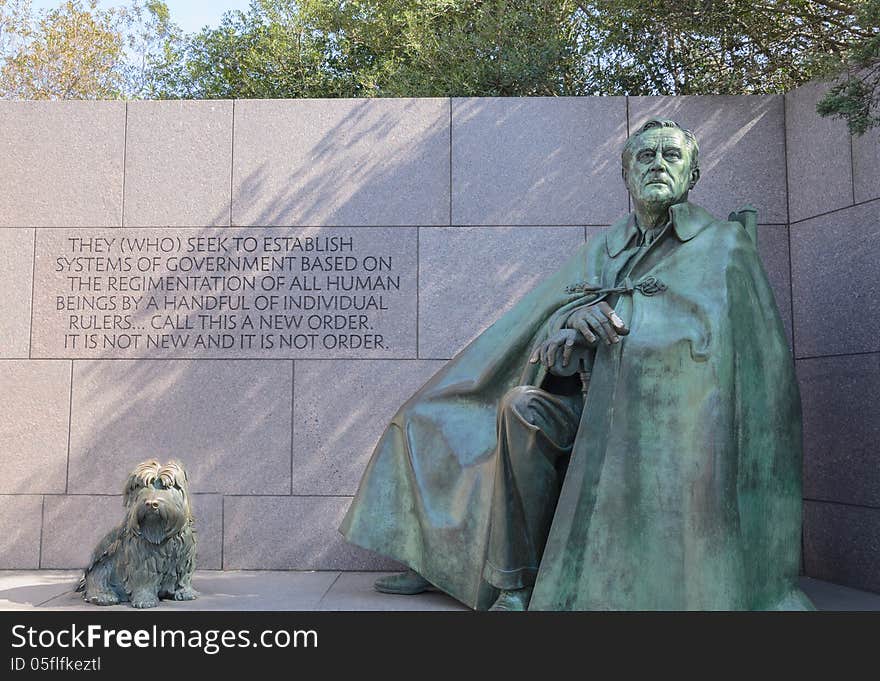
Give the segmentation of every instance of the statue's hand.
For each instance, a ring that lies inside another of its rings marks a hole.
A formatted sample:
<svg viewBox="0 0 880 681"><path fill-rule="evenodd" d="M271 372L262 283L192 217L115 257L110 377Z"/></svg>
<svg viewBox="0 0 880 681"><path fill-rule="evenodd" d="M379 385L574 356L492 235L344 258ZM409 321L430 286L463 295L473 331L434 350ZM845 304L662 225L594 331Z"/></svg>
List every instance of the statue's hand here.
<svg viewBox="0 0 880 681"><path fill-rule="evenodd" d="M628 335L629 329L623 321L615 312L613 308L605 301L600 301L599 303L575 310L569 317L565 325L568 330L577 330L591 347L596 345L600 340L607 344L618 343L621 336Z"/></svg>
<svg viewBox="0 0 880 681"><path fill-rule="evenodd" d="M529 361L533 364L540 362L549 369L553 367L556 363L557 356L561 348L562 358L562 366L567 367L571 358L572 353L579 341L578 333L572 329L561 329L547 339L536 347L533 351ZM579 344L583 345L582 340Z"/></svg>

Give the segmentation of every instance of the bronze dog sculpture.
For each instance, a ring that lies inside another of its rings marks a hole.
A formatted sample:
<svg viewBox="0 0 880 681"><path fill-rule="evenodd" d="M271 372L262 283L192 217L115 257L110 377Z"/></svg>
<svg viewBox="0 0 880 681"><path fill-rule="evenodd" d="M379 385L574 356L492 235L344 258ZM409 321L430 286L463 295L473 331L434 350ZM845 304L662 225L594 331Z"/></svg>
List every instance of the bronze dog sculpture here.
<svg viewBox="0 0 880 681"><path fill-rule="evenodd" d="M199 596L190 583L195 567L196 541L187 475L180 462L171 461L163 466L157 460L149 460L138 465L126 481L123 500L127 513L124 522L109 532L96 547L77 589L82 592L84 600L99 605L112 605L129 601L134 608L157 607L159 599L192 600Z"/></svg>

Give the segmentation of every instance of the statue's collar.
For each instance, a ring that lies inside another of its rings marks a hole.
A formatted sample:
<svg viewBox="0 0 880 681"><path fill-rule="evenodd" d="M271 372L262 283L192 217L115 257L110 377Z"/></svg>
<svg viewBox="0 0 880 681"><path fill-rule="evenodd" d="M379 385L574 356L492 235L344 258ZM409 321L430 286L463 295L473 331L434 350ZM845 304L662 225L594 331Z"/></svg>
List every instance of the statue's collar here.
<svg viewBox="0 0 880 681"><path fill-rule="evenodd" d="M679 240L683 242L691 239L707 225L716 219L701 206L688 202L672 205L669 210L674 231ZM609 256L614 257L624 250L637 235L639 230L636 224L634 211L613 225L606 236L606 246Z"/></svg>

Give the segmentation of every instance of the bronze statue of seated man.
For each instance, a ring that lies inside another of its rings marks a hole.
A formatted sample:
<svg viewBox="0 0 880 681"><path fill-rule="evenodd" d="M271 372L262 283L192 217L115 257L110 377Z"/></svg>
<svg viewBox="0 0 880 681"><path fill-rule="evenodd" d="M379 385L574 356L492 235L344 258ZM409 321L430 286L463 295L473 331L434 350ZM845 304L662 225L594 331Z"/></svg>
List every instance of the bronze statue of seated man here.
<svg viewBox="0 0 880 681"><path fill-rule="evenodd" d="M410 570L378 580L375 588L388 593L416 593L435 587L476 609L586 610L591 609L677 610L802 609L813 607L797 587L801 523L801 425L799 396L788 342L753 238L739 222L717 219L687 199L700 176L698 146L693 134L669 119L651 119L628 138L622 153L622 173L635 210L586 245L454 358L401 408L378 443L341 530L349 541L402 561Z"/></svg>

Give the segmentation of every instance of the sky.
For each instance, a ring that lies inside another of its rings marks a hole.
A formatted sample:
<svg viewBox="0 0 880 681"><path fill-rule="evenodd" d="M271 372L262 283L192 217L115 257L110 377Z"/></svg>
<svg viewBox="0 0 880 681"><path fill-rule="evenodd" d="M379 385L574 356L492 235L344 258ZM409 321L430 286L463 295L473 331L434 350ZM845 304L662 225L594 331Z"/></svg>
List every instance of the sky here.
<svg viewBox="0 0 880 681"><path fill-rule="evenodd" d="M206 26L217 26L223 14L229 10L245 10L249 4L249 0L164 0L169 8L172 20L182 28L184 32L189 33L195 32ZM34 9L54 8L62 4L62 0L32 0L32 5ZM99 4L105 7L119 6L126 4L125 0L102 0Z"/></svg>

